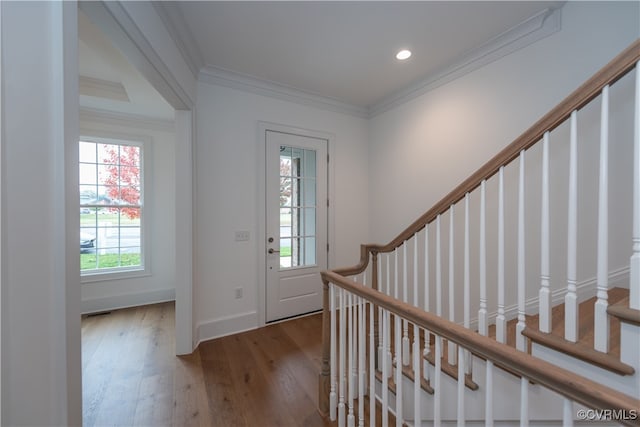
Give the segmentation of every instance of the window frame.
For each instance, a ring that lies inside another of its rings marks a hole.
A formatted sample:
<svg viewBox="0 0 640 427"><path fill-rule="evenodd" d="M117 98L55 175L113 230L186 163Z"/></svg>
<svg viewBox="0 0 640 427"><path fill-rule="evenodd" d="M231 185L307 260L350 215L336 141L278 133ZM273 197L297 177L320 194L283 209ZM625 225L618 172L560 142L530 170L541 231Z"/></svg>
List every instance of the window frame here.
<svg viewBox="0 0 640 427"><path fill-rule="evenodd" d="M141 190L139 206L141 211L140 220L140 240L141 266L112 267L100 269L80 270L81 282L85 283L116 280L150 276L151 272L149 235L148 231L150 219L149 205L150 195L150 167L148 159L151 155L151 145L148 137L121 135L106 135L99 132L83 132L78 141L78 150L80 142L86 142L102 144L136 146L140 148L140 184ZM80 202L78 208L88 207ZM78 170L82 163L78 160ZM82 188L79 183L78 191ZM78 230L82 233L82 226Z"/></svg>

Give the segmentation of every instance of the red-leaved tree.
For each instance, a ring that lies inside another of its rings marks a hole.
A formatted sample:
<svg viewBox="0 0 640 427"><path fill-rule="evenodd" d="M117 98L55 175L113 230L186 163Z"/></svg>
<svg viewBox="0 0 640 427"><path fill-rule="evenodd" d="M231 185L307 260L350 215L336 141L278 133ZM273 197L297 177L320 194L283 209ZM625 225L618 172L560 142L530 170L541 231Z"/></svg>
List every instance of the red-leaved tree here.
<svg viewBox="0 0 640 427"><path fill-rule="evenodd" d="M139 147L124 145L120 146L116 145L104 145L105 157L103 161L106 165L107 174L101 177L102 184L107 185L107 196L113 200L117 200L121 203L132 205L138 205L140 201L140 151ZM135 219L140 217L140 210L136 208L131 208L125 207L121 209L122 213L130 219Z"/></svg>

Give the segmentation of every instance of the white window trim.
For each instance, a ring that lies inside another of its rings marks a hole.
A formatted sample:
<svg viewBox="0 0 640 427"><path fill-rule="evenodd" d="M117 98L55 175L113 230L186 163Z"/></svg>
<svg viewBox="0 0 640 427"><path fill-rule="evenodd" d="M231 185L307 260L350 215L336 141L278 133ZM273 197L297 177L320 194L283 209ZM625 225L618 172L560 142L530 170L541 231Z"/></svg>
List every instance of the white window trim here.
<svg viewBox="0 0 640 427"><path fill-rule="evenodd" d="M141 199L142 212L141 229L141 247L143 266L119 267L110 269L90 270L80 271L81 283L89 283L137 278L151 276L151 249L149 227L150 219L152 215L150 207L152 190L151 162L147 159L151 159L151 138L147 136L121 134L92 130L86 130L81 133L79 141L114 144L138 145L142 150L140 162L142 170L142 187L143 191Z"/></svg>

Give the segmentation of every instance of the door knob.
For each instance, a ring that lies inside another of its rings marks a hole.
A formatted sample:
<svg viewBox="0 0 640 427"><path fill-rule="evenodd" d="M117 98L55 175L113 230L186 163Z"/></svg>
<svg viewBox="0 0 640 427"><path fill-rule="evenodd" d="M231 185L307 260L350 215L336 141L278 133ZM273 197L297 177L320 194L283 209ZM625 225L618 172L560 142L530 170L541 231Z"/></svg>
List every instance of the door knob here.
<svg viewBox="0 0 640 427"><path fill-rule="evenodd" d="M268 251L269 254L277 253L281 252L279 250L275 250L272 248L271 247Z"/></svg>

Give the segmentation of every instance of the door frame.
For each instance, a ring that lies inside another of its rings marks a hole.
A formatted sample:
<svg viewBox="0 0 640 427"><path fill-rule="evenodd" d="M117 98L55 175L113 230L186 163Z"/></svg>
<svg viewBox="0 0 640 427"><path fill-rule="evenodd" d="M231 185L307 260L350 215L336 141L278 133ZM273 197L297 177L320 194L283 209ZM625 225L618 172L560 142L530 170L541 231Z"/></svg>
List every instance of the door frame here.
<svg viewBox="0 0 640 427"><path fill-rule="evenodd" d="M266 168L266 131L273 131L327 140L327 150L329 157L327 168L327 196L330 202L327 211L327 240L330 249L327 258L327 268L331 268L335 265L333 245L335 240L334 202L333 193L335 186L334 162L335 142L335 135L331 133L269 122L259 121L257 138L258 152L257 181L258 209L256 209L258 229L256 235L256 254L258 262L257 280L257 311L258 327L266 325L266 212L266 184L265 180Z"/></svg>

